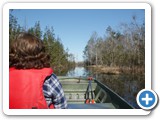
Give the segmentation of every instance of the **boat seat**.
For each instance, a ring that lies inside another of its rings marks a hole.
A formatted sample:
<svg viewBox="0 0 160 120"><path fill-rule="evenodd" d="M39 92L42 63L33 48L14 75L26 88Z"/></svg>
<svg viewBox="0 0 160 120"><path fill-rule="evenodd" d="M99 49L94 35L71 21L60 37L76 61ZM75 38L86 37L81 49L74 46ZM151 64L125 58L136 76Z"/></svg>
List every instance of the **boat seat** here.
<svg viewBox="0 0 160 120"><path fill-rule="evenodd" d="M85 83L87 84L88 82L88 80L84 80L74 79L59 79L62 84L67 84L65 83L69 84L73 84L74 82L74 84Z"/></svg>
<svg viewBox="0 0 160 120"><path fill-rule="evenodd" d="M71 91L73 90L78 91L86 91L88 86L88 83L77 83L79 84L75 83L71 83L67 82L69 83L63 83L62 86L64 91ZM92 90L96 90L95 89L97 85L96 83L92 83Z"/></svg>
<svg viewBox="0 0 160 120"><path fill-rule="evenodd" d="M86 97L85 93L86 91L81 92L83 91L76 91L72 92L74 91L70 91L66 92L65 90L65 96L66 98L68 103L79 103L77 104L81 103L85 103L86 98L85 95ZM93 98L95 98L95 95L93 91ZM90 98L91 96L91 91L90 93Z"/></svg>
<svg viewBox="0 0 160 120"><path fill-rule="evenodd" d="M67 102L69 104L84 104L85 103L85 99L68 99Z"/></svg>
<svg viewBox="0 0 160 120"><path fill-rule="evenodd" d="M115 109L115 106L111 103L98 103L94 104L68 104L68 109Z"/></svg>
<svg viewBox="0 0 160 120"><path fill-rule="evenodd" d="M65 95L67 99L84 99L84 93L66 93Z"/></svg>

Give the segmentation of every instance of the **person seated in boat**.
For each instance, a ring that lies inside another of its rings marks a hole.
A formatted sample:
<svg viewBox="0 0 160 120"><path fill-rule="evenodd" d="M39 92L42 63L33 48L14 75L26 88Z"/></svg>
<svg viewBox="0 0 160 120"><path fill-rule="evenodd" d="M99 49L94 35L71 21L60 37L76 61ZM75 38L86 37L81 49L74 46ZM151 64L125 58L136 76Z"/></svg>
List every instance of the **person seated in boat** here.
<svg viewBox="0 0 160 120"><path fill-rule="evenodd" d="M42 40L31 34L27 33L20 33L17 37L12 43L10 47L9 56L9 108L12 109L46 109L50 108L61 109L66 109L67 107L67 103L62 86L57 77L53 72L52 68L50 66L50 56L46 53L45 48L45 47Z"/></svg>

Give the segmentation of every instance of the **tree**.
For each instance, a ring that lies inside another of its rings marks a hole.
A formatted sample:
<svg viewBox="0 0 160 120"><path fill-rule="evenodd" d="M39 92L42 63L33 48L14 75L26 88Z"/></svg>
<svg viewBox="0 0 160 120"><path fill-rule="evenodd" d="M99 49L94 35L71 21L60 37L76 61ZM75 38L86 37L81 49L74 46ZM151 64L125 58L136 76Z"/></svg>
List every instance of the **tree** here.
<svg viewBox="0 0 160 120"><path fill-rule="evenodd" d="M46 50L47 53L50 54L50 63L52 68L53 66L55 73L57 73L58 74L63 72L63 71L67 72L67 70L73 67L75 67L75 59L73 54L69 53L68 54L68 50L65 50L63 44L61 42L60 38L55 38L55 35L54 30L52 26L50 27L47 26L44 32L42 32L40 25L40 21L36 22L34 26L29 28L27 31L26 26L22 28L18 23L17 18L12 15L12 11L14 10L10 10L9 23L9 42L14 42L14 40L16 37L18 33L23 32L27 32L32 34L43 40Z"/></svg>
<svg viewBox="0 0 160 120"><path fill-rule="evenodd" d="M104 65L114 67L112 66L121 67L128 67L132 69L134 69L138 67L144 68L145 60L145 25L144 20L142 24L138 24L135 16L133 16L131 23L127 24L126 23L122 23L120 27L118 27L122 29L120 30L121 31L115 30L110 26L109 25L106 29L106 34L104 38L98 36L96 32L93 33L88 41L87 45L85 46L84 53L85 63L88 65Z"/></svg>
<svg viewBox="0 0 160 120"><path fill-rule="evenodd" d="M28 32L36 36L41 39L42 37L42 33L40 25L40 21L39 21L35 23L34 27L32 27L28 29Z"/></svg>
<svg viewBox="0 0 160 120"><path fill-rule="evenodd" d="M43 40L49 54L50 54L51 58L51 65L56 71L57 72L59 73L65 70L75 66L75 62L73 58L73 55L68 53L68 50L65 50L63 44L62 45L60 38L58 37L59 38L55 38L54 30L53 27L49 28L50 27L46 27L43 37ZM72 61L69 60L73 59L72 60Z"/></svg>
<svg viewBox="0 0 160 120"><path fill-rule="evenodd" d="M21 28L17 21L17 18L12 15L13 10L10 10L9 17L9 42L13 42L11 41L15 40L16 37L19 32L20 34Z"/></svg>

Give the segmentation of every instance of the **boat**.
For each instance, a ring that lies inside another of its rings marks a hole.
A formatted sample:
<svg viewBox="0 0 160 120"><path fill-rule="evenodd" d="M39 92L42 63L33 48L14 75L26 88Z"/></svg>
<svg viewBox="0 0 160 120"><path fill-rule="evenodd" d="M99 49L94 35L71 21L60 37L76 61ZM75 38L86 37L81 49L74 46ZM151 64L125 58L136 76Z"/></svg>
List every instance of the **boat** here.
<svg viewBox="0 0 160 120"><path fill-rule="evenodd" d="M134 109L134 107L132 106L125 100L112 90L110 88L99 81L93 78L89 77L89 79L84 77L70 77L58 76L59 80L62 85L68 104L68 109ZM94 103L91 102L87 103L86 104L86 100L89 98L93 100L94 100ZM90 87L91 89L88 88ZM86 98L87 96L88 98Z"/></svg>

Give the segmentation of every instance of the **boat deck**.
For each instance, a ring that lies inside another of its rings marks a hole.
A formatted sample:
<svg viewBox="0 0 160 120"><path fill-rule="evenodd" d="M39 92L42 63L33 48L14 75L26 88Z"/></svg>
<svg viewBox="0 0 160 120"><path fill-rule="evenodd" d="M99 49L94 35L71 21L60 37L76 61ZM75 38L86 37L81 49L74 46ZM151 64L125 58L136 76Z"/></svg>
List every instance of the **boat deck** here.
<svg viewBox="0 0 160 120"><path fill-rule="evenodd" d="M85 104L86 96L85 98L86 93L85 95L88 85L88 80L83 78L74 78L58 77L62 85L66 98L67 98L68 106L69 109L118 109L132 109L132 106L131 106L122 98L117 94L115 93L110 89L109 88L98 81L96 80L92 80L92 85L93 97L96 103L94 104ZM90 90L89 96L91 97L91 92Z"/></svg>
<svg viewBox="0 0 160 120"><path fill-rule="evenodd" d="M88 84L88 80L84 80L84 79L81 80L74 78L70 79L60 79L60 81L62 85L65 95L67 99L67 102L70 104L84 104L85 102L85 95L87 88ZM96 84L93 80L92 82L92 89L94 92L97 86L97 82ZM95 94L93 91L93 93L95 99Z"/></svg>

